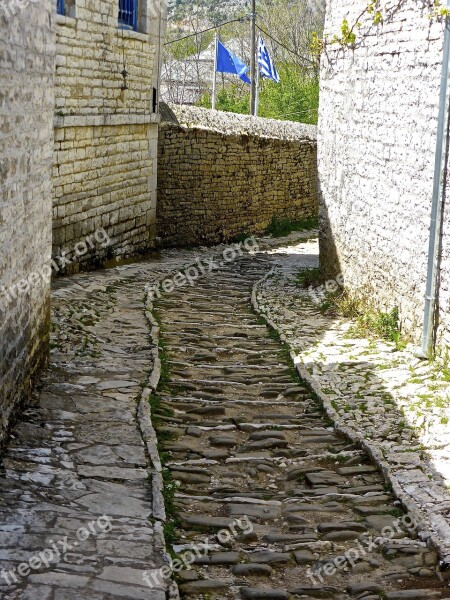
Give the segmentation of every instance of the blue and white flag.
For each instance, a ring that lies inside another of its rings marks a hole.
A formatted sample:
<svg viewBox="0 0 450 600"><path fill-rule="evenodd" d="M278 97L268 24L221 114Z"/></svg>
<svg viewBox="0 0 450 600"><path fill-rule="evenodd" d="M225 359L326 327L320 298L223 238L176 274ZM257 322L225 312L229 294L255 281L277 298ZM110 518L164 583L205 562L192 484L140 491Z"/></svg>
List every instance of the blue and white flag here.
<svg viewBox="0 0 450 600"><path fill-rule="evenodd" d="M258 50L258 63L260 68L260 72L261 76L279 83L280 79L278 73L267 48L264 41L260 35L259 39Z"/></svg>
<svg viewBox="0 0 450 600"><path fill-rule="evenodd" d="M230 51L218 40L217 43L217 64L216 71L221 72L235 74L239 76L241 80L250 85L251 82L247 74L250 68L245 63Z"/></svg>

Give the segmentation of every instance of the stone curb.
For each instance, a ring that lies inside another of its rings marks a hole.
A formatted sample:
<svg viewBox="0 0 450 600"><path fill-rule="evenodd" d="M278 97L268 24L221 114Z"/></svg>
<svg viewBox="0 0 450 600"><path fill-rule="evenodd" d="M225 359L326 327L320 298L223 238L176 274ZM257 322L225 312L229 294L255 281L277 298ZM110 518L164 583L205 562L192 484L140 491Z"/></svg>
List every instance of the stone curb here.
<svg viewBox="0 0 450 600"><path fill-rule="evenodd" d="M326 413L333 422L335 430L355 443L359 444L364 451L366 451L375 464L380 468L387 483L391 485L394 496L400 501L405 509L418 524L417 534L431 548L437 551L444 563L450 563L450 550L445 542L432 532L428 515L421 510L417 506L403 490L397 478L377 445L369 442L361 432L344 424L342 419L333 407L329 398L322 390L317 380L311 375L302 362L296 362L298 358L289 346L289 353L299 375L310 387L315 394L320 398ZM253 285L251 303L257 314L263 317L269 327L278 333L283 341L289 345L285 337L274 322L270 319L259 305L257 294L259 287L276 271L273 269Z"/></svg>
<svg viewBox="0 0 450 600"><path fill-rule="evenodd" d="M165 504L163 494L164 485L162 475L162 467L157 446L157 435L152 422L149 400L150 396L158 390L161 374L161 362L158 350L160 331L159 325L153 314L154 305L146 296L144 313L149 325L151 340L155 347L153 352L154 366L140 397L138 409L138 419L142 436L147 448L148 454L153 465L154 472L151 473L152 485L152 509L153 515L156 520L155 527L155 533L166 557L169 559L162 525L166 520ZM186 262L162 275L156 279L155 284L159 283L181 271L197 264L198 256L194 260ZM180 600L178 585L175 581L171 580L166 589L167 600ZM218 253L218 248L227 248L226 243L210 249L215 257L214 250Z"/></svg>
<svg viewBox="0 0 450 600"><path fill-rule="evenodd" d="M157 390L161 375L161 361L159 356L158 347L160 328L152 313L152 305L146 302L144 313L149 326L151 340L155 347L152 351L153 357L153 368L146 382L146 386L140 396L137 414L141 434L147 449L153 468L149 473L151 479L152 501L152 515L155 520L154 527L155 537L167 563L170 562L165 539L163 525L167 520L163 493L164 485L162 474L162 468L157 445L157 435L152 422L151 411L149 401L150 396ZM180 600L177 583L169 579L166 583L165 595L170 600Z"/></svg>

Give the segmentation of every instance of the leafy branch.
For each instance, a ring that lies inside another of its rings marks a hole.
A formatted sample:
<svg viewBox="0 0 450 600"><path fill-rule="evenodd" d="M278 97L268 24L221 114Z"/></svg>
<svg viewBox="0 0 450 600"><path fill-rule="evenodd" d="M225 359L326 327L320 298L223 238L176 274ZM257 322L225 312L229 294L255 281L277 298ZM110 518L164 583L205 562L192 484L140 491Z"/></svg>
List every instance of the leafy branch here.
<svg viewBox="0 0 450 600"><path fill-rule="evenodd" d="M372 24L376 26L384 24L385 18L381 10L380 0L369 0L368 4L350 27L348 19L344 19L341 24L341 34L330 38L325 35L322 39L314 32L312 37L311 48L311 52L318 57L319 57L326 48L331 45L338 45L344 48L349 47L354 48L358 39L357 32L362 26L362 20L369 15L372 17ZM431 20L436 19L441 20L450 17L450 9L444 6L440 0L431 0L430 12L429 17ZM405 0L399 0L397 5L391 9L391 13L397 12Z"/></svg>

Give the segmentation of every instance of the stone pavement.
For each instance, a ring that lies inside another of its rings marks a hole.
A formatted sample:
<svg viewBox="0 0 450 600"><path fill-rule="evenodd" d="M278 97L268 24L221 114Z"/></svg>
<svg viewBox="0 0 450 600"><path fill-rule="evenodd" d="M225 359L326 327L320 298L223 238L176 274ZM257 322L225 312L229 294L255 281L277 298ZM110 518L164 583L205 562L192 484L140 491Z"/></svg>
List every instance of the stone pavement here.
<svg viewBox="0 0 450 600"><path fill-rule="evenodd" d="M58 280L53 289L52 361L32 404L13 432L0 472L0 596L6 600L104 600L116 598L161 599L176 596L161 579L152 589L143 579L168 562L163 532L172 552L180 554L197 547L196 564L176 576L182 596L193 598L337 598L387 599L450 597L437 565L437 555L418 538L379 473L363 452L336 433L307 387L296 378L285 350L251 309L252 287L275 265L278 255L264 254L244 257L199 280L195 286L172 291L156 302L155 312L161 325L162 380L156 396L155 392L160 366L157 349L158 326L144 304L144 288L202 256L207 258L214 250L166 252L161 259ZM158 430L163 472L148 412L150 404ZM328 561L350 551L351 559L333 570ZM165 481L168 523L164 525L162 475ZM286 253L285 266L293 259ZM175 498L169 493L175 483Z"/></svg>
<svg viewBox="0 0 450 600"><path fill-rule="evenodd" d="M149 456L156 455L156 442L142 410L144 392L157 357L157 347L150 337L151 325L143 303L145 286L193 258L191 253L168 253L162 260L92 273L56 280L53 291L52 345L50 366L21 422L14 428L8 450L1 463L0 482L0 597L5 600L21 599L40 600L103 600L107 598L139 598L157 600L166 598L165 589L150 591L143 579L143 571L164 565L164 542L162 532L161 491L158 487L158 474Z"/></svg>
<svg viewBox="0 0 450 600"><path fill-rule="evenodd" d="M397 495L421 523L420 530L422 537L435 544L446 564L450 565L450 380L448 365L441 361L428 362L417 359L411 344L399 352L393 344L381 340L360 338L350 320L324 315L307 288L299 284L298 275L303 269L318 267L318 243L312 240L305 244L300 244L272 253L273 269L254 289L254 304L280 334L300 372L319 395L329 415L338 429L364 446L382 468ZM315 298L321 297L315 290Z"/></svg>
<svg viewBox="0 0 450 600"><path fill-rule="evenodd" d="M245 258L198 282L194 288L172 292L156 303L167 372L155 403L154 421L160 438L160 445L175 491L169 518L174 529L173 550L194 564L192 569L181 569L176 575L182 597L194 598L287 600L293 598L365 599L450 598L450 591L439 572L437 554L417 538L415 529L389 490L377 468L360 449L336 433L308 388L299 380L283 347L253 311L250 302L253 286L270 268L273 260L267 254Z"/></svg>

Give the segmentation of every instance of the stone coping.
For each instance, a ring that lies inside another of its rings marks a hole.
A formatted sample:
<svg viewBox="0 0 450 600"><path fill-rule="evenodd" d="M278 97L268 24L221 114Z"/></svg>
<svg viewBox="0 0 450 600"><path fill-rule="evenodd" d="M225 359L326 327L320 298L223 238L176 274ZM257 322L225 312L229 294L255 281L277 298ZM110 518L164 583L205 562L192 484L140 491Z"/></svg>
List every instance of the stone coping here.
<svg viewBox="0 0 450 600"><path fill-rule="evenodd" d="M161 108L163 122L174 123L184 127L210 130L229 135L252 135L264 138L294 141L317 141L317 126L294 122L263 118L219 111L184 105L163 104Z"/></svg>

